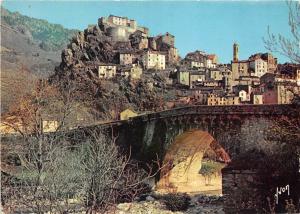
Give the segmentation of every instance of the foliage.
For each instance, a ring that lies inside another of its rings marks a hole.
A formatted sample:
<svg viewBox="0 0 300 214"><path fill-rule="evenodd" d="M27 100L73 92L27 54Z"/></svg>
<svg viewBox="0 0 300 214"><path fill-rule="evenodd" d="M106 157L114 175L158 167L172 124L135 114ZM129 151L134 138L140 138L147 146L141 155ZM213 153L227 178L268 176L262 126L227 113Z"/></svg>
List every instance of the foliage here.
<svg viewBox="0 0 300 214"><path fill-rule="evenodd" d="M199 172L201 174L205 176L210 176L216 173L220 172L223 167L223 164L217 162L211 161L203 161L202 164L201 168Z"/></svg>
<svg viewBox="0 0 300 214"><path fill-rule="evenodd" d="M32 36L34 40L41 42L41 48L45 49L60 50L62 46L65 46L74 35L78 31L66 29L62 26L58 24L52 24L46 21L46 20L31 18L27 16L24 16L17 12L11 12L7 10L2 7L1 10L1 19L11 26L15 28L21 28L24 30L28 30Z"/></svg>
<svg viewBox="0 0 300 214"><path fill-rule="evenodd" d="M171 193L164 195L160 197L160 200L165 204L168 209L168 210L175 211L184 211L188 209L190 202L191 199L190 196L185 193Z"/></svg>

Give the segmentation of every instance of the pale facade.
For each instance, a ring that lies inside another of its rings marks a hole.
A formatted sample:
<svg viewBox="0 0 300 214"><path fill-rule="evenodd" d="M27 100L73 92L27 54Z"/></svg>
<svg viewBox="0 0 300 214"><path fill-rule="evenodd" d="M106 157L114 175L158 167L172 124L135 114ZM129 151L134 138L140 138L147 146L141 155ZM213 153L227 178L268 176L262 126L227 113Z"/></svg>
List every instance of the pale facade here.
<svg viewBox="0 0 300 214"><path fill-rule="evenodd" d="M194 82L204 82L206 78L205 79L205 74L197 73L195 73L191 72L190 75L190 84L192 84Z"/></svg>
<svg viewBox="0 0 300 214"><path fill-rule="evenodd" d="M277 104L290 104L294 96L292 92L289 89L289 88L283 85L277 85Z"/></svg>
<svg viewBox="0 0 300 214"><path fill-rule="evenodd" d="M132 79L140 79L143 72L142 68L139 66L135 64L134 63L131 67L123 69L121 72L121 75L124 77L128 78L130 77Z"/></svg>
<svg viewBox="0 0 300 214"><path fill-rule="evenodd" d="M182 64L186 66L191 69L200 68L204 68L204 63L202 62L192 60L186 59L182 61Z"/></svg>
<svg viewBox="0 0 300 214"><path fill-rule="evenodd" d="M131 65L133 60L133 54L129 53L120 53L119 55L119 59L120 65Z"/></svg>
<svg viewBox="0 0 300 214"><path fill-rule="evenodd" d="M59 126L58 121L42 121L42 126L43 132L53 132L57 131L58 127Z"/></svg>
<svg viewBox="0 0 300 214"><path fill-rule="evenodd" d="M294 98L294 93L299 94L300 90L300 87L299 87L295 85L284 84L280 84L276 83L270 88L266 86L264 86L261 88L263 95L263 103L266 104L289 104L291 103L293 98Z"/></svg>
<svg viewBox="0 0 300 214"><path fill-rule="evenodd" d="M120 113L120 120L128 120L130 118L137 116L138 114L133 111L129 109L127 109L123 111Z"/></svg>
<svg viewBox="0 0 300 214"><path fill-rule="evenodd" d="M219 70L210 70L210 77L211 79L219 81L223 79L223 75L221 71Z"/></svg>
<svg viewBox="0 0 300 214"><path fill-rule="evenodd" d="M236 96L233 96L221 97L214 94L210 94L207 99L207 105L213 106L218 105L239 105L240 103L240 98Z"/></svg>
<svg viewBox="0 0 300 214"><path fill-rule="evenodd" d="M249 69L249 62L247 61L239 61L237 62L232 62L231 67L232 65L232 79L235 80L240 78L240 76L249 76L248 67Z"/></svg>
<svg viewBox="0 0 300 214"><path fill-rule="evenodd" d="M122 17L111 15L110 15L107 20L111 23L117 25L127 27L136 28L137 26L137 22L135 20L131 20L126 17Z"/></svg>
<svg viewBox="0 0 300 214"><path fill-rule="evenodd" d="M107 30L108 35L115 41L127 41L130 35L138 30L147 35L148 35L149 29L141 26L138 26L136 21L134 20L129 19L126 17L122 17L111 15L108 17L101 17L98 22L100 27L101 27L105 26Z"/></svg>
<svg viewBox="0 0 300 214"><path fill-rule="evenodd" d="M259 94L253 94L252 97L253 95L252 99L252 103L256 105L261 104L263 104L263 95Z"/></svg>
<svg viewBox="0 0 300 214"><path fill-rule="evenodd" d="M190 72L186 71L178 71L178 77L177 75L178 81L179 83L183 85L189 86L190 84Z"/></svg>
<svg viewBox="0 0 300 214"><path fill-rule="evenodd" d="M267 73L268 71L268 66L267 62L261 59L262 58L257 58L257 59L250 61L249 66L252 71L252 76L255 76L260 77Z"/></svg>
<svg viewBox="0 0 300 214"><path fill-rule="evenodd" d="M131 69L130 70L130 77L133 79L140 79L143 72L142 68L141 67L137 65L133 65Z"/></svg>
<svg viewBox="0 0 300 214"><path fill-rule="evenodd" d="M210 68L216 68L216 64L214 64L212 59L208 58L207 58L205 62L205 67Z"/></svg>
<svg viewBox="0 0 300 214"><path fill-rule="evenodd" d="M161 54L157 52L152 52L148 51L144 54L143 59L143 64L145 69L151 69L164 70L165 68L165 55Z"/></svg>
<svg viewBox="0 0 300 214"><path fill-rule="evenodd" d="M177 80L178 78L178 83L182 84L183 85L190 86L188 87L193 88L194 84L199 83L203 83L205 80L206 79L205 74L201 73L202 72L192 71L178 71Z"/></svg>
<svg viewBox="0 0 300 214"><path fill-rule="evenodd" d="M239 90L239 96L241 101L244 102L248 101L250 98L248 100L248 94L245 90L241 90L240 92Z"/></svg>
<svg viewBox="0 0 300 214"><path fill-rule="evenodd" d="M211 59L213 64L218 64L218 59L217 55L213 54L207 56L209 57L207 58Z"/></svg>
<svg viewBox="0 0 300 214"><path fill-rule="evenodd" d="M192 68L200 68L204 67L204 63L203 62L193 61L189 61L189 67Z"/></svg>
<svg viewBox="0 0 300 214"><path fill-rule="evenodd" d="M116 74L116 66L114 65L100 65L98 68L98 75L100 79L106 79L114 77Z"/></svg>

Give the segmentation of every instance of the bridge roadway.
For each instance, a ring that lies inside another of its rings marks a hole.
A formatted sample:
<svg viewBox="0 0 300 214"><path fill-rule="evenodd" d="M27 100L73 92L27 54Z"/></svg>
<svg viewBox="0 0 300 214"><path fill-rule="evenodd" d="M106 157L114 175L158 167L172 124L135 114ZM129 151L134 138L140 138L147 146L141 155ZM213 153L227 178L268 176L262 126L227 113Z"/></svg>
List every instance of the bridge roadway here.
<svg viewBox="0 0 300 214"><path fill-rule="evenodd" d="M108 127L117 126L137 120L145 122L179 116L188 115L248 115L288 115L292 112L289 111L293 105L289 104L269 104L267 105L230 105L218 106L198 105L188 106L175 108L167 110L156 112L152 112L147 114L143 114L130 118L127 120L118 120L110 122L105 122L95 123L85 127L102 126L103 128ZM83 127L77 127L80 128L85 128Z"/></svg>

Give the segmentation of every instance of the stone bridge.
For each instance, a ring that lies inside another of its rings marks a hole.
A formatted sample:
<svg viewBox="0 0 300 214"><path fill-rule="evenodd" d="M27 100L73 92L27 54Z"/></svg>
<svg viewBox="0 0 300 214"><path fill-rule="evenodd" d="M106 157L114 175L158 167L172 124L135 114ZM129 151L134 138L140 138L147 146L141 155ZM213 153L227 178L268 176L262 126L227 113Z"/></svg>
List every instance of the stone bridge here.
<svg viewBox="0 0 300 214"><path fill-rule="evenodd" d="M99 130L99 128L111 135L117 136L117 143L120 145L126 145L131 147L135 158L139 160L148 162L158 157L163 158L167 150L177 136L187 131L194 130L199 130L207 132L219 143L232 158L245 151L255 147L258 143L266 138L266 134L273 123L283 117L294 117L299 116L299 111L296 106L288 105L242 105L240 106L193 106L185 107L142 115L122 121L118 121L110 123L100 124L96 124L92 126L79 128L74 132L91 130L95 129Z"/></svg>
<svg viewBox="0 0 300 214"><path fill-rule="evenodd" d="M126 148L130 147L133 158L146 163L150 163L158 157L162 163L171 158L172 163L169 170L175 167L180 161L173 159L177 152L180 159L184 158L189 161L195 158L198 162L198 168L194 169L194 174L199 174L199 170L205 150L214 145L214 151L225 151L232 161L227 167L222 170L223 177L220 184L224 195L228 197L226 201L227 211L235 213L240 211L240 205L250 200L248 196L242 197L240 190L248 188L250 184L245 184L245 180L257 180L257 174L255 171L256 162L252 167L250 158L246 166L241 168L229 167L234 165L240 161L239 157L243 154L247 156L247 152L255 150L260 151L270 147L267 142L270 141L269 133L274 122L283 118L294 118L300 116L298 107L291 105L242 105L240 106L193 106L178 108L170 110L138 116L125 121L117 121L112 123L93 125L94 126L79 128L77 131L103 130L110 135L116 137L116 142ZM196 138L192 143L176 143L176 139L186 133L189 133ZM252 193L251 200L257 200L259 197ZM168 171L160 175L160 179L168 173ZM296 186L292 188L299 188L297 177ZM253 187L248 191L258 191ZM274 184L271 191L279 184ZM196 180L194 175L190 180Z"/></svg>

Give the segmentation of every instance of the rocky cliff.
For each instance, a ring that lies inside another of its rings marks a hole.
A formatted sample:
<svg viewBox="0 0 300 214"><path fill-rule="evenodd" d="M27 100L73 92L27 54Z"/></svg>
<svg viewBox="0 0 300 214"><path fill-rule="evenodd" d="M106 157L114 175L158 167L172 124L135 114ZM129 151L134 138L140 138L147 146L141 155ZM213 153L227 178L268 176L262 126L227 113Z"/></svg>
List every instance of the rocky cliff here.
<svg viewBox="0 0 300 214"><path fill-rule="evenodd" d="M163 88L165 88L166 83L165 79L169 75L161 74L143 75L141 79L137 80L133 80L120 77L116 77L110 80L102 80L98 78L98 64L107 63L119 64L119 53L123 51L129 51L135 55L138 63L142 62L141 57L144 49L137 45L142 38L137 32L130 35L128 40L124 41L115 40L110 36L105 26L94 25L89 27L82 32L77 33L71 40L66 49L63 50L61 56L61 64L55 70L55 74L51 76L50 81L58 83L63 86L71 82L76 86L76 90L79 92L77 97L85 101L89 99L90 106L96 113L98 119L117 119L119 112L126 108L130 108L137 111L146 111L161 110L163 107Z"/></svg>

